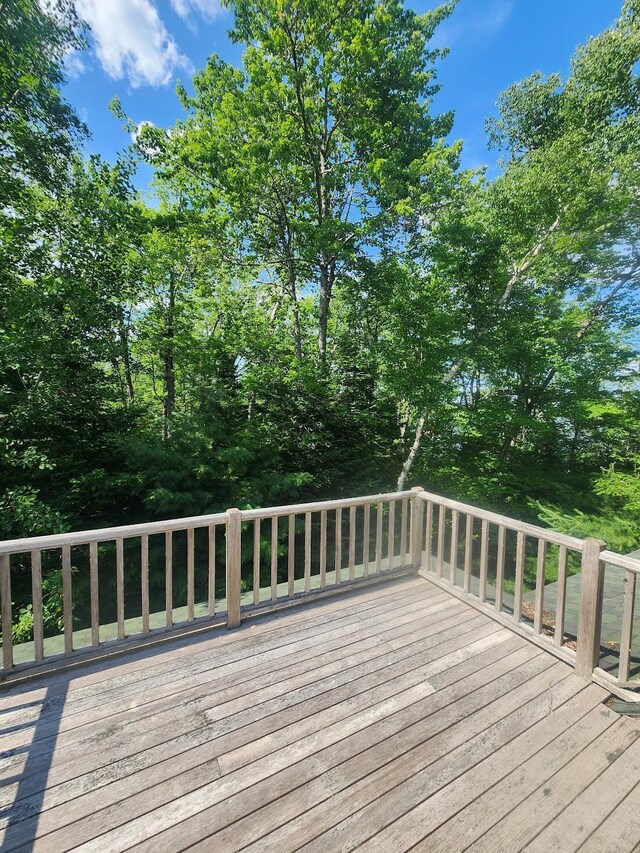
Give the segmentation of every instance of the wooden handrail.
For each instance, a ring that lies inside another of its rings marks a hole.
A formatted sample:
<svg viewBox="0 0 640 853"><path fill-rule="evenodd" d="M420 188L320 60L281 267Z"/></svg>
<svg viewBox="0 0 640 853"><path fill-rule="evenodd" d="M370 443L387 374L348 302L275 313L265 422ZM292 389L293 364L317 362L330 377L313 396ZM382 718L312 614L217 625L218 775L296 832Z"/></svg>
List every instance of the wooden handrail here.
<svg viewBox="0 0 640 853"><path fill-rule="evenodd" d="M585 540L574 537L525 522L471 505L435 494L424 491L416 493L422 501L430 501L436 504L474 517L540 539L553 544L564 545L574 550L581 551Z"/></svg>
<svg viewBox="0 0 640 853"><path fill-rule="evenodd" d="M192 528L203 528L213 524L225 524L227 517L226 512L207 515L120 526L18 539L0 541L0 555L23 553L34 550L43 550L56 549L65 546L77 546L86 545L92 542L105 542L139 537L144 534L164 533Z"/></svg>

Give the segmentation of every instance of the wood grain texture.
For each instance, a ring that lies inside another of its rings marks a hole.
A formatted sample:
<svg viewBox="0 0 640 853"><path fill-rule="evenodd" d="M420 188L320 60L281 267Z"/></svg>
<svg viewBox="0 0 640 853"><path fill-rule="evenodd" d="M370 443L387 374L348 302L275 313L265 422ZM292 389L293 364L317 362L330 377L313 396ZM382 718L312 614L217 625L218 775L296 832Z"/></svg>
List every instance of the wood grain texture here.
<svg viewBox="0 0 640 853"><path fill-rule="evenodd" d="M32 598L33 629L34 643L34 657L36 662L42 661L44 657L43 618L42 585L41 551L35 549L31 554Z"/></svg>
<svg viewBox="0 0 640 853"><path fill-rule="evenodd" d="M6 672L13 667L12 633L12 615L10 563L10 554L4 554L0 556L0 608L2 623L3 661L3 667Z"/></svg>
<svg viewBox="0 0 640 853"><path fill-rule="evenodd" d="M64 641L64 655L70 655L73 651L73 627L72 582L71 549L69 545L63 545L62 550L62 574ZM122 623L122 633L124 637L124 617L120 618L123 613L123 602L121 605L121 594L123 596L123 583L118 584L118 564L122 564L122 558L116 564L117 604L118 618L118 635L120 639L120 627Z"/></svg>
<svg viewBox="0 0 640 853"><path fill-rule="evenodd" d="M602 706L606 691L575 676L571 668L448 592L413 574L243 624L233 633L207 634L51 678L11 687L0 694L6 749L0 765L0 838L6 851L135 850L141 853L184 850L315 851L350 849L509 850L546 841L536 849L572 850L593 836L605 851L617 827L624 842L633 840L633 819L621 804L632 801L640 767L637 723L618 718Z"/></svg>

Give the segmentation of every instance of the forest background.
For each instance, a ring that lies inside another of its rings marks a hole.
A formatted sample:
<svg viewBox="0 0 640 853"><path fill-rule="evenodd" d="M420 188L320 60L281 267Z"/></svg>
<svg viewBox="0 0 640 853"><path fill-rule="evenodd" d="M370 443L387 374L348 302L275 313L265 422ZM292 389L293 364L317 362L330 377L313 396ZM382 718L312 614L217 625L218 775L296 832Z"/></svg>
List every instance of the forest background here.
<svg viewBox="0 0 640 853"><path fill-rule="evenodd" d="M187 89L178 86L184 117L168 128L135 124L116 99L111 106L135 142L115 163L83 153L88 130L62 94L66 58L85 48L88 32L70 0L3 0L0 4L0 535L4 538L374 492L413 484L580 536L598 536L620 552L640 546L640 405L638 348L640 245L640 0L625 0L614 25L575 50L568 76L534 74L504 91L486 133L501 159L497 175L461 168L453 114L435 112L436 65L446 52L433 37L454 10L451 2L419 16L397 0L236 0L230 37L244 48L241 69L212 55ZM153 168L153 203L134 189L134 177L141 161Z"/></svg>

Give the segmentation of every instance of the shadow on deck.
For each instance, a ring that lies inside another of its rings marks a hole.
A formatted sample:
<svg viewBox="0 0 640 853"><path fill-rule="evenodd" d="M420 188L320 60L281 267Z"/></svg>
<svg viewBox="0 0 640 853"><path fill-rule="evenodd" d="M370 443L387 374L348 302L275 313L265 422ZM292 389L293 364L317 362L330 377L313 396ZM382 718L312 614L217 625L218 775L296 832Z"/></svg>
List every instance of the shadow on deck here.
<svg viewBox="0 0 640 853"><path fill-rule="evenodd" d="M343 850L361 846L366 850L542 850L632 851L640 841L640 725L607 709L608 692L575 676L572 668L421 577L409 576L254 620L233 632L213 631L0 691L1 756L0 825L4 850L84 851L151 850Z"/></svg>

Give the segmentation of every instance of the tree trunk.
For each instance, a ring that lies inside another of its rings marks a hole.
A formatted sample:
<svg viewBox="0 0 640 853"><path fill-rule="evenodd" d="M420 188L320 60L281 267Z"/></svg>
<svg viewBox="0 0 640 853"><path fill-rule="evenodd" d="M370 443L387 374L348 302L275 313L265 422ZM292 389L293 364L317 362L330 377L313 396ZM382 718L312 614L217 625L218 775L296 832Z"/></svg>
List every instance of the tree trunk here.
<svg viewBox="0 0 640 853"><path fill-rule="evenodd" d="M129 347L128 332L122 312L120 312L118 331L121 345L126 387L127 391L127 401L130 406L133 402L134 398L134 388L132 375L131 362Z"/></svg>
<svg viewBox="0 0 640 853"><path fill-rule="evenodd" d="M168 308L165 322L163 356L164 391L163 412L163 436L166 441L171 436L171 421L175 407L175 378L174 349L175 329L174 325L175 303L175 275L172 269L169 278L169 291Z"/></svg>

